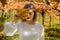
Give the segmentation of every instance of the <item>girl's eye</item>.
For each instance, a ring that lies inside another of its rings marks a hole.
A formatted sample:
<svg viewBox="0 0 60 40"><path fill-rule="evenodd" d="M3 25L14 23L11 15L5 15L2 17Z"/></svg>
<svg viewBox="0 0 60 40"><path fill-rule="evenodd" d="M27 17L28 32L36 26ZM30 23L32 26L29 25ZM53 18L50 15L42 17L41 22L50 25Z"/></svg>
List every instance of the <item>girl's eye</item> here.
<svg viewBox="0 0 60 40"><path fill-rule="evenodd" d="M32 13L28 13L31 15L32 15Z"/></svg>

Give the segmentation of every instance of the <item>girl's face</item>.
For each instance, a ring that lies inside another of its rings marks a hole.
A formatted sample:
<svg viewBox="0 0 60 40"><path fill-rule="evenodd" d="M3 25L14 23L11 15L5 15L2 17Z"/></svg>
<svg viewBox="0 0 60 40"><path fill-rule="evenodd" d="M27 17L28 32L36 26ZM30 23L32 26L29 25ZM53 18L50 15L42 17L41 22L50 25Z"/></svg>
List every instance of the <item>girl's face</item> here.
<svg viewBox="0 0 60 40"><path fill-rule="evenodd" d="M34 13L32 9L29 9L29 13L28 13L27 17L25 17L26 22L27 21L29 21L33 20Z"/></svg>

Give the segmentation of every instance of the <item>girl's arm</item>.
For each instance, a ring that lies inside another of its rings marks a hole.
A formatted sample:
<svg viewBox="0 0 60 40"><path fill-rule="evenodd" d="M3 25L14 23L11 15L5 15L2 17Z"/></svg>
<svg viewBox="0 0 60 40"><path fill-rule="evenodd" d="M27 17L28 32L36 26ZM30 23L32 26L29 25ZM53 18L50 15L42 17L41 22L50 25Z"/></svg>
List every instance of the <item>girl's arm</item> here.
<svg viewBox="0 0 60 40"><path fill-rule="evenodd" d="M44 40L44 29L43 25L40 25L41 29L40 27L39 38L39 40Z"/></svg>
<svg viewBox="0 0 60 40"><path fill-rule="evenodd" d="M5 26L4 31L5 36L13 36L17 30L16 24L15 26L12 22L5 22Z"/></svg>

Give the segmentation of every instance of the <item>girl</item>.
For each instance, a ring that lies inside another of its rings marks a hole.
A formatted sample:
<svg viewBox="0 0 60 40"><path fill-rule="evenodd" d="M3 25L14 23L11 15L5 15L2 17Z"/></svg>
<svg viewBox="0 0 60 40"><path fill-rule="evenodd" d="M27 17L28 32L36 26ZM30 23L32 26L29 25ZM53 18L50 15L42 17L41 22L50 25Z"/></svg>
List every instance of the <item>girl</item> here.
<svg viewBox="0 0 60 40"><path fill-rule="evenodd" d="M19 22L15 24L15 28L16 26L19 33L19 40L44 40L44 30L43 25L38 22L36 22L36 17L37 15L36 10L33 4L26 4L24 7L24 9L28 9L29 14L28 12L27 15L27 17L24 17L22 21L23 22ZM22 15L18 16L20 15L15 15L15 21L17 17L18 18Z"/></svg>

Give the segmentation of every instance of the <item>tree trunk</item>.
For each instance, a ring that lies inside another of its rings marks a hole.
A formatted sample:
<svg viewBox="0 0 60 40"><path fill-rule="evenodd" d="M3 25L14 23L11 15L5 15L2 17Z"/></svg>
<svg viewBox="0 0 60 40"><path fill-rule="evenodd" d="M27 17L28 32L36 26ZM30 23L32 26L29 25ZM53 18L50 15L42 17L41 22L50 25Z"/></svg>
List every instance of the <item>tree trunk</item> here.
<svg viewBox="0 0 60 40"><path fill-rule="evenodd" d="M3 6L5 6L6 3L7 5L7 1L5 0L0 0Z"/></svg>
<svg viewBox="0 0 60 40"><path fill-rule="evenodd" d="M44 26L44 12L43 10L41 14L42 16L42 23Z"/></svg>

